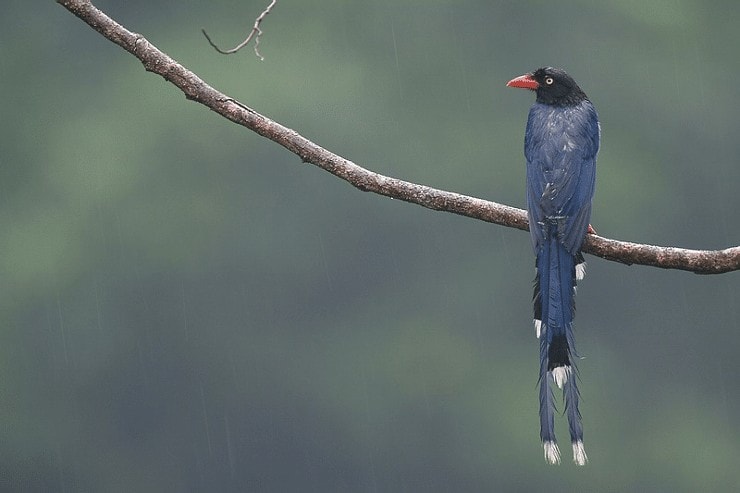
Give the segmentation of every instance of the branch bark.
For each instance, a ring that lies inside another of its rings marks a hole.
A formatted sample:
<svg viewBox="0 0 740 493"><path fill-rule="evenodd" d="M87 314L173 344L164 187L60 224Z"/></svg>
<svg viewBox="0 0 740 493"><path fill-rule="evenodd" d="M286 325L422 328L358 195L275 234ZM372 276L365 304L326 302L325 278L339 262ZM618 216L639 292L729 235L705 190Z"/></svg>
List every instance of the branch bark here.
<svg viewBox="0 0 740 493"><path fill-rule="evenodd" d="M138 58L146 70L157 74L180 89L188 99L202 104L218 114L263 136L284 147L301 158L303 162L313 164L346 181L358 189L416 204L430 209L448 212L522 230L528 230L526 211L501 204L409 182L375 173L323 148L294 131L274 121L218 91L145 39L142 35L129 31L98 9L88 0L55 0L106 38ZM740 246L719 250L693 250L625 242L588 234L582 251L590 254L629 265L636 264L689 271L702 274L717 274L740 270Z"/></svg>

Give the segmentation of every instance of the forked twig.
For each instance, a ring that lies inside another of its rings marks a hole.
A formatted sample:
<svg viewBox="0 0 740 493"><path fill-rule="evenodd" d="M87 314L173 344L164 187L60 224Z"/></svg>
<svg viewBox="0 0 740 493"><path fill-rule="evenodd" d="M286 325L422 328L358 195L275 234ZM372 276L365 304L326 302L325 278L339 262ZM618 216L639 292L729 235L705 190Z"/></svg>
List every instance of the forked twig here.
<svg viewBox="0 0 740 493"><path fill-rule="evenodd" d="M209 43L215 50L222 54L226 55L235 53L245 46L254 38L255 42L254 47L255 54L260 60L264 60L264 57L260 54L259 49L260 38L262 34L262 30L259 27L262 21L271 11L277 2L277 0L272 0L265 10L256 18L252 29L246 39L233 48L228 50L224 50L220 48L212 41L210 37L204 29L201 30Z"/></svg>

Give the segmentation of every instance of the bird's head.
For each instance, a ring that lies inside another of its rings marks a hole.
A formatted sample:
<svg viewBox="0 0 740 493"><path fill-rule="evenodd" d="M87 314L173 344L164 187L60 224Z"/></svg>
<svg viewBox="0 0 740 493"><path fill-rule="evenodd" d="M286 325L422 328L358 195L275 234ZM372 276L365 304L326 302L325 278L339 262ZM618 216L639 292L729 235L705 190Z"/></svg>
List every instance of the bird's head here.
<svg viewBox="0 0 740 493"><path fill-rule="evenodd" d="M588 98L586 94L582 91L573 78L561 69L548 67L538 69L533 72L514 78L507 83L508 87L524 88L536 91L537 97L537 102L550 105L561 106L568 106L577 104Z"/></svg>

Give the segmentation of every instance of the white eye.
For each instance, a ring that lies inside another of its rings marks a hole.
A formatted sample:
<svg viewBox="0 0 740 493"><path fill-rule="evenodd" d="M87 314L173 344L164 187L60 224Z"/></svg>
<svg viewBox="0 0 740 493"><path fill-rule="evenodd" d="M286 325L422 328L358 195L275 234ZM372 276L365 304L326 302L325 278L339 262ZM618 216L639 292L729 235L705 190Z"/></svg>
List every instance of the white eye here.
<svg viewBox="0 0 740 493"><path fill-rule="evenodd" d="M552 77L546 77L544 80L545 84L550 85L552 85L554 81Z"/></svg>

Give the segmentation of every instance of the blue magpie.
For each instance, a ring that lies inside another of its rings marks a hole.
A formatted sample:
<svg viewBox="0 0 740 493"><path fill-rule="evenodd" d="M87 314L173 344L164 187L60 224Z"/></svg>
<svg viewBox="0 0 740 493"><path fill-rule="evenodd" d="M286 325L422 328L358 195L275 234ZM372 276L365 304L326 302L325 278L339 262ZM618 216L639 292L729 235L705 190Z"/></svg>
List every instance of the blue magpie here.
<svg viewBox="0 0 740 493"><path fill-rule="evenodd" d="M579 408L579 392L577 387L573 327L576 282L585 275L585 263L581 250L587 232L593 232L589 224L595 184L595 167L600 138L600 126L595 108L573 78L561 69L546 67L513 79L506 86L536 91L536 101L529 112L525 133L524 151L526 160L527 207L532 245L536 255L536 273L533 302L535 331L540 341L540 433L546 461L552 464L560 463L560 454L554 431L555 404L550 382L563 390L573 452L573 460L578 465L584 465L588 460L583 443L583 430Z"/></svg>

